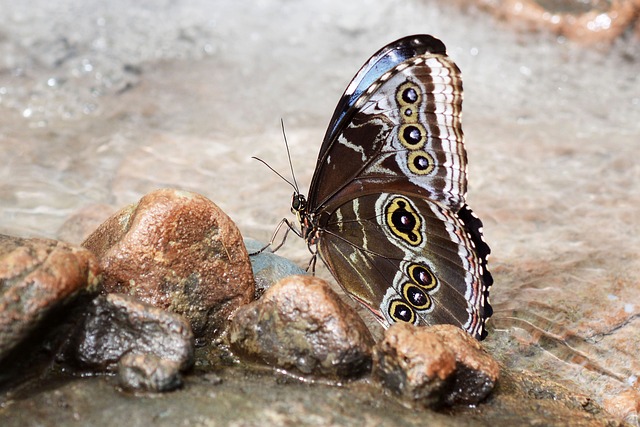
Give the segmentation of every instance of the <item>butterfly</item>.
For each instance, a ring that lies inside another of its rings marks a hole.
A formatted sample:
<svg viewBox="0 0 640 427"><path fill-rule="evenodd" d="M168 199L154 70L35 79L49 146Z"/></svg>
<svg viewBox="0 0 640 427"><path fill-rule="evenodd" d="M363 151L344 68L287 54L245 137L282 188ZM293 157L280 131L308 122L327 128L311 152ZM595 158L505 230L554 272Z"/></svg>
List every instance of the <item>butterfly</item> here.
<svg viewBox="0 0 640 427"><path fill-rule="evenodd" d="M461 126L462 82L459 69L447 55L445 45L430 35L413 35L393 42L376 52L359 70L340 99L324 137L307 198L295 189L291 209L301 224L301 235L320 257L345 291L370 310L385 327L395 322L406 322L419 325L450 324L457 325L479 340L486 337L485 321L493 314L488 293L493 280L486 266L490 248L483 240L482 223L465 203L467 180L467 159Z"/></svg>

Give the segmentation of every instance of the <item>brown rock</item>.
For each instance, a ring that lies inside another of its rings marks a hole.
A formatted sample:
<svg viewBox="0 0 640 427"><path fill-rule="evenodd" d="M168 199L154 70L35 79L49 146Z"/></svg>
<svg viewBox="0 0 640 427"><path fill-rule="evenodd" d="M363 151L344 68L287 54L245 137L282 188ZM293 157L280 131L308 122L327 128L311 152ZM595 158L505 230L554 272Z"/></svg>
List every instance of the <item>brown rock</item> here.
<svg viewBox="0 0 640 427"><path fill-rule="evenodd" d="M447 347L454 352L456 363L456 367L453 384L445 398L445 403L450 405L457 404L475 405L485 399L493 389L499 377L500 368L497 362L484 350L479 342L461 329L451 325L437 325L429 328L430 332L440 336Z"/></svg>
<svg viewBox="0 0 640 427"><path fill-rule="evenodd" d="M80 295L90 295L98 292L100 281L99 266L93 254L86 250L57 241L45 239L25 239L0 235L0 362L19 346L32 349L43 345L41 333L33 337L34 332L39 331L46 335L67 317L69 304ZM30 352L22 348L18 358L19 362L24 361Z"/></svg>
<svg viewBox="0 0 640 427"><path fill-rule="evenodd" d="M450 387L456 365L455 353L445 345L440 336L431 332L426 328L404 323L397 323L390 326L385 333L384 339L374 348L373 368L374 374L383 385L412 403L427 407L435 407L440 405L442 400L442 393Z"/></svg>
<svg viewBox="0 0 640 427"><path fill-rule="evenodd" d="M298 275L282 279L266 291L261 299L239 309L234 316L229 331L229 339L233 350L241 354L287 370L294 369L304 374L311 374L335 377L354 377L366 372L370 369L373 340L368 330L358 315L340 299L324 280L312 276Z"/></svg>
<svg viewBox="0 0 640 427"><path fill-rule="evenodd" d="M384 339L374 349L374 373L381 381L383 385L401 396L408 402L419 406L430 407L459 404L472 405L479 403L493 390L499 375L499 365L482 348L479 342L459 328L451 325L439 325L431 327L420 327L404 323L393 324L386 332Z"/></svg>
<svg viewBox="0 0 640 427"><path fill-rule="evenodd" d="M636 0L604 1L593 1L589 2L562 0L552 2L537 0L508 0L504 1L486 0L458 0L458 3L466 4L470 3L475 4L506 21L520 26L524 25L532 29L540 29L545 28L559 35L583 44L593 44L602 42L611 43L633 24L640 9L640 3Z"/></svg>
<svg viewBox="0 0 640 427"><path fill-rule="evenodd" d="M234 310L252 300L254 293L254 285L250 262L240 234L234 223L213 203L201 195L183 191L167 189L152 192L141 199L138 204L127 207L118 212L97 229L82 245L96 254L105 273L105 290L133 295L145 302L183 315L189 319L196 337L210 337L225 326L228 318Z"/></svg>

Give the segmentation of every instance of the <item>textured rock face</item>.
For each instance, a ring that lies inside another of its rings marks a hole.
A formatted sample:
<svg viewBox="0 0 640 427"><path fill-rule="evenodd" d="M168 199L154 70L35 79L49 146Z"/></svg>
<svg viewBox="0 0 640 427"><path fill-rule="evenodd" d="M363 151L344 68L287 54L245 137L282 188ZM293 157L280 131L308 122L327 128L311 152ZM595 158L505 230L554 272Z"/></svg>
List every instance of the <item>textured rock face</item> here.
<svg viewBox="0 0 640 427"><path fill-rule="evenodd" d="M499 366L483 349L477 341L459 328L449 325L441 325L433 327L419 327L409 324L400 323L392 325L386 332L384 338L376 347L374 353L374 373L383 385L399 395L411 405L426 407L437 407L443 405L466 404L477 404L486 398L496 384L499 374Z"/></svg>
<svg viewBox="0 0 640 427"><path fill-rule="evenodd" d="M352 309L342 302L325 281L311 276L291 276L281 280L265 292L261 299L239 309L233 317L229 333L229 338L233 349L238 353L287 370L295 370L303 374L338 377L354 377L367 372L370 368L373 339L362 321Z"/></svg>
<svg viewBox="0 0 640 427"><path fill-rule="evenodd" d="M488 353L484 351L481 344L459 328L449 325L437 325L430 328L430 332L439 336L450 350L454 353L456 362L456 370L452 386L445 398L445 403L451 405L457 404L474 405L485 399L493 389L497 382L500 374L500 368L498 364Z"/></svg>
<svg viewBox="0 0 640 427"><path fill-rule="evenodd" d="M254 285L250 262L239 231L231 219L209 200L197 194L182 191L165 189L153 192L142 198L138 204L123 209L110 218L85 240L83 246L95 253L104 271L104 286L106 291L130 294L147 303L184 315L190 322L196 337L206 337L214 335L224 327L230 314L238 307L251 301L254 294Z"/></svg>
<svg viewBox="0 0 640 427"><path fill-rule="evenodd" d="M115 371L119 362L127 354L150 354L160 359L165 359L174 363L178 369L184 370L192 365L194 356L194 337L188 322L181 316L141 302L130 296L119 294L110 294L95 299L85 314L84 320L72 336L63 356L64 360L81 367L101 371Z"/></svg>
<svg viewBox="0 0 640 427"><path fill-rule="evenodd" d="M44 327L49 331L55 331L57 319L50 318L55 314L60 314L60 318L65 317L63 311L77 296L95 294L98 290L100 282L100 273L98 263L93 254L84 249L53 240L43 239L25 239L0 235L0 362L19 346L24 345L35 331ZM23 350L19 362L25 361L30 352ZM42 346L42 342L34 342L33 346Z"/></svg>

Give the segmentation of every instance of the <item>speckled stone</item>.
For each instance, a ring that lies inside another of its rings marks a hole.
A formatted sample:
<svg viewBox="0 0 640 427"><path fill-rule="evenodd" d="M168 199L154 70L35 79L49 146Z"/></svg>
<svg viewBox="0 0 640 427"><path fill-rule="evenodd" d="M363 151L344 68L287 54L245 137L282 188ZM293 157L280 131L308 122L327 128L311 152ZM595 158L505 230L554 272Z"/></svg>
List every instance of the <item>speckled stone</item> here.
<svg viewBox="0 0 640 427"><path fill-rule="evenodd" d="M352 309L342 301L324 280L315 277L298 275L284 278L265 292L261 299L239 309L234 316L229 331L229 339L233 350L243 356L284 369L308 375L336 377L355 377L369 371L371 363L371 348L374 342L364 323Z"/></svg>
<svg viewBox="0 0 640 427"><path fill-rule="evenodd" d="M150 193L141 199L138 204L126 207L110 218L85 240L83 245L97 255L104 272L104 286L106 291L133 295L145 302L183 315L190 321L196 337L212 337L226 327L229 316L239 307L251 301L254 296L254 282L248 255L239 232L233 221L212 202L199 194L171 189L164 189Z"/></svg>

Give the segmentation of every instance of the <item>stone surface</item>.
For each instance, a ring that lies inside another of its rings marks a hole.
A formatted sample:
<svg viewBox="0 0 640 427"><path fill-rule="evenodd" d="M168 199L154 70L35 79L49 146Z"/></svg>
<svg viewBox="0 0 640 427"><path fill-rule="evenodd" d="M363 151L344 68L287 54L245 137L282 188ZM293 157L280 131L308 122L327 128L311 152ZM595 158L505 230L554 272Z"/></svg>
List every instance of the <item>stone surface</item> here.
<svg viewBox="0 0 640 427"><path fill-rule="evenodd" d="M306 375L341 377L356 377L369 371L371 362L371 348L373 341L365 325L353 310L344 303L324 280L310 276L291 276L281 280L265 292L261 299L239 309L234 316L229 331L229 340L233 349L240 354L286 370L293 370Z"/></svg>
<svg viewBox="0 0 640 427"><path fill-rule="evenodd" d="M166 359L150 353L141 354L133 353L127 353L119 360L117 375L119 385L126 390L137 391L164 392L174 390L182 385L182 378L180 372L180 363Z"/></svg>
<svg viewBox="0 0 640 427"><path fill-rule="evenodd" d="M52 333L61 334L56 329L57 324L64 321L74 299L83 295L88 297L98 292L100 283L100 270L94 255L87 250L57 241L45 239L24 239L0 234L0 362L12 363L3 360L14 358L13 362L21 363L31 355L33 350L44 345L47 341L42 337ZM0 363L3 373L9 373L10 369Z"/></svg>
<svg viewBox="0 0 640 427"><path fill-rule="evenodd" d="M148 303L183 315L190 321L196 337L205 337L214 335L224 328L231 313L240 306L252 300L254 295L254 283L248 256L238 229L228 216L209 200L198 194L177 190L165 189L152 192L141 199L138 204L123 209L110 218L85 240L82 245L96 254L104 271L104 286L106 291L131 294Z"/></svg>
<svg viewBox="0 0 640 427"><path fill-rule="evenodd" d="M113 386L114 379L108 377L80 378L51 386L36 387L28 396L0 396L0 423L3 427L88 425L98 427L118 425L140 427L149 426L151 419L154 426L310 426L397 426L401 427L424 426L512 427L517 426L628 427L609 416L585 396L576 394L535 376L513 373L505 374L491 398L476 407L459 406L442 411L408 408L389 395L381 392L379 385L371 381L347 381L338 387L322 381L300 381L291 376L279 375L264 369L252 370L243 365L217 370L213 377L205 375L184 376L184 387L167 394L123 393Z"/></svg>
<svg viewBox="0 0 640 427"><path fill-rule="evenodd" d="M617 417L626 421L631 425L640 425L640 418L638 414L640 414L640 392L630 387L616 395L611 397L604 402L604 406L609 412Z"/></svg>
<svg viewBox="0 0 640 427"><path fill-rule="evenodd" d="M493 389L497 381L500 369L497 363L482 348L478 341L457 327L449 325L440 325L432 327L419 327L409 324L393 324L386 332L383 340L375 347L373 368L374 374L383 385L402 397L405 401L414 406L431 407L460 404L467 405L476 405L485 399Z"/></svg>
<svg viewBox="0 0 640 427"><path fill-rule="evenodd" d="M115 371L122 357L128 354L144 355L149 354L158 359L164 359L174 363L181 371L189 368L194 362L194 337L188 321L179 315L139 301L129 295L109 294L95 299L86 314L83 322L74 333L60 357L61 361L86 369L104 371ZM137 361L130 361L127 365L135 365Z"/></svg>

